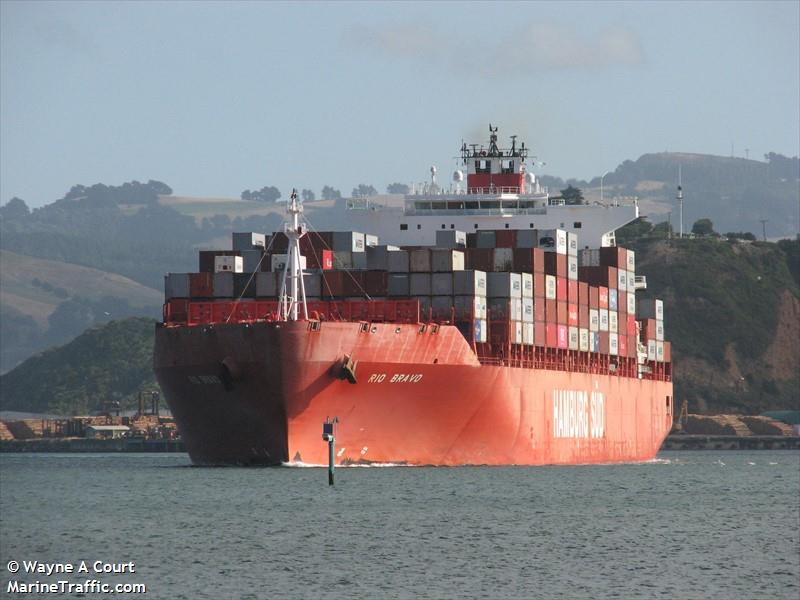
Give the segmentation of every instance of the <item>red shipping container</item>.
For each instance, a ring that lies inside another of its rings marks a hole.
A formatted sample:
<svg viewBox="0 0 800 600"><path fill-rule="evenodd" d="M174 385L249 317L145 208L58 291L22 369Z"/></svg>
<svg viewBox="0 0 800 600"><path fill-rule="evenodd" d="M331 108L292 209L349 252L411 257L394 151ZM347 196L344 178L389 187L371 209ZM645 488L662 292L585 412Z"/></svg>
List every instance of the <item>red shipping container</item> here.
<svg viewBox="0 0 800 600"><path fill-rule="evenodd" d="M568 314L567 303L563 301L557 301L557 323L560 325L567 325L568 321Z"/></svg>
<svg viewBox="0 0 800 600"><path fill-rule="evenodd" d="M600 264L604 266L623 268L627 268L627 251L624 247L604 247L600 248Z"/></svg>
<svg viewBox="0 0 800 600"><path fill-rule="evenodd" d="M288 246L288 239L284 232L276 232L271 238L269 244L269 251L273 253L286 253Z"/></svg>
<svg viewBox="0 0 800 600"><path fill-rule="evenodd" d="M558 348L564 349L568 348L569 342L568 327L565 325L558 325Z"/></svg>
<svg viewBox="0 0 800 600"><path fill-rule="evenodd" d="M544 322L537 320L534 324L534 345L540 347L546 346L546 326Z"/></svg>
<svg viewBox="0 0 800 600"><path fill-rule="evenodd" d="M545 273L548 274L566 278L568 268L567 259L567 255L563 254L558 254L554 252L546 252L544 256Z"/></svg>
<svg viewBox="0 0 800 600"><path fill-rule="evenodd" d="M468 248L465 252L465 268L468 270L478 270L486 272L491 272L494 268L494 248Z"/></svg>
<svg viewBox="0 0 800 600"><path fill-rule="evenodd" d="M635 336L637 332L636 327L636 322L635 315L629 314L626 317L626 331L627 335L631 336Z"/></svg>
<svg viewBox="0 0 800 600"><path fill-rule="evenodd" d="M627 313L627 292L618 291L617 293L618 301L617 299L618 312L621 320Z"/></svg>
<svg viewBox="0 0 800 600"><path fill-rule="evenodd" d="M642 321L642 340L656 340L656 319L646 319Z"/></svg>
<svg viewBox="0 0 800 600"><path fill-rule="evenodd" d="M578 282L578 302L580 305L587 306L589 305L589 287L588 283L584 282Z"/></svg>
<svg viewBox="0 0 800 600"><path fill-rule="evenodd" d="M578 284L578 280L567 279L567 299L570 303L577 304L579 301Z"/></svg>
<svg viewBox="0 0 800 600"><path fill-rule="evenodd" d="M545 320L550 324L555 324L558 322L557 309L557 301L548 299L544 301L545 303Z"/></svg>
<svg viewBox="0 0 800 600"><path fill-rule="evenodd" d="M556 296L557 300L563 301L567 301L568 297L567 292L568 289L567 284L567 279L563 277L556 277Z"/></svg>
<svg viewBox="0 0 800 600"><path fill-rule="evenodd" d="M582 328L589 328L589 307L586 305L579 305L579 321L578 326Z"/></svg>
<svg viewBox="0 0 800 600"><path fill-rule="evenodd" d="M628 357L628 351L627 336L623 335L618 335L618 355L622 357Z"/></svg>
<svg viewBox="0 0 800 600"><path fill-rule="evenodd" d="M534 259L534 272L544 274L544 259L545 253L542 248L532 248Z"/></svg>
<svg viewBox="0 0 800 600"><path fill-rule="evenodd" d="M213 297L213 272L202 272L200 273L193 273L189 275L190 295L193 298L209 298Z"/></svg>
<svg viewBox="0 0 800 600"><path fill-rule="evenodd" d="M320 264L319 268L323 270L333 270L333 250L322 250L320 257Z"/></svg>
<svg viewBox="0 0 800 600"><path fill-rule="evenodd" d="M550 348L558 348L558 325L554 323L547 323L545 328L546 332L546 346Z"/></svg>
<svg viewBox="0 0 800 600"><path fill-rule="evenodd" d="M537 322L542 322L546 321L546 310L545 306L546 302L544 299L536 298L534 300L534 320Z"/></svg>
<svg viewBox="0 0 800 600"><path fill-rule="evenodd" d="M608 289L603 286L598 287L598 292L599 308L604 309L608 309Z"/></svg>
<svg viewBox="0 0 800 600"><path fill-rule="evenodd" d="M609 354L609 332L600 331L598 334L598 352L602 354Z"/></svg>
<svg viewBox="0 0 800 600"><path fill-rule="evenodd" d="M600 309L599 302L599 288L595 286L589 286L589 307L592 309Z"/></svg>
<svg viewBox="0 0 800 600"><path fill-rule="evenodd" d="M567 306L568 313L567 320L567 324L571 326L579 326L579 312L578 305L570 303Z"/></svg>
<svg viewBox="0 0 800 600"><path fill-rule="evenodd" d="M489 324L489 335L488 337L492 343L502 344L510 341L510 328L515 325L507 321L491 321Z"/></svg>
<svg viewBox="0 0 800 600"><path fill-rule="evenodd" d="M663 354L664 358L664 362L671 362L671 343L667 341L665 341L664 343L663 341L664 352Z"/></svg>
<svg viewBox="0 0 800 600"><path fill-rule="evenodd" d="M502 229L500 230L495 230L495 246L505 248L516 248L517 233L516 230L508 229Z"/></svg>
<svg viewBox="0 0 800 600"><path fill-rule="evenodd" d="M633 358L637 358L637 339L635 335L628 335L627 340L629 356Z"/></svg>
<svg viewBox="0 0 800 600"><path fill-rule="evenodd" d="M617 269L614 267L579 267L579 279L583 281L587 281L590 285L601 286L616 288L618 283L617 274Z"/></svg>
<svg viewBox="0 0 800 600"><path fill-rule="evenodd" d="M543 272L533 272L534 296L536 298L544 298L546 294L545 287L545 276Z"/></svg>

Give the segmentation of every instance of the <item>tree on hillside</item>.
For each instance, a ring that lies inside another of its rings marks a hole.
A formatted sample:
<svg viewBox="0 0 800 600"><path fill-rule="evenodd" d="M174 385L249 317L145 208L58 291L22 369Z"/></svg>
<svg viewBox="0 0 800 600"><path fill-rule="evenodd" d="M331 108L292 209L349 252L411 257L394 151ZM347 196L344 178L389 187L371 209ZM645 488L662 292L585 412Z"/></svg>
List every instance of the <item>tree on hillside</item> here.
<svg viewBox="0 0 800 600"><path fill-rule="evenodd" d="M711 220L707 218L703 218L696 221L693 225L691 230L694 235L701 236L706 236L717 235L713 228L713 224Z"/></svg>
<svg viewBox="0 0 800 600"><path fill-rule="evenodd" d="M409 186L405 184L395 182L388 185L387 188L387 193L392 194L409 194Z"/></svg>
<svg viewBox="0 0 800 600"><path fill-rule="evenodd" d="M729 239L739 239L749 241L756 241L755 235L751 232L728 232L723 235Z"/></svg>
<svg viewBox="0 0 800 600"><path fill-rule="evenodd" d="M659 223L654 226L652 232L652 236L661 239L665 239L673 237L673 229L671 225L668 221L664 221Z"/></svg>
<svg viewBox="0 0 800 600"><path fill-rule="evenodd" d="M273 202L277 200L282 196L280 192L275 186L266 186L258 190L253 191L247 190L243 191L240 196L242 200L266 202Z"/></svg>
<svg viewBox="0 0 800 600"><path fill-rule="evenodd" d="M564 200L566 205L580 205L585 204L584 196L579 188L570 185L561 191L561 196Z"/></svg>
<svg viewBox="0 0 800 600"><path fill-rule="evenodd" d="M0 208L0 217L11 220L24 218L30 214L30 210L24 201L17 197L13 197L10 201Z"/></svg>
<svg viewBox="0 0 800 600"><path fill-rule="evenodd" d="M371 185L363 184L359 184L358 187L354 188L351 195L353 197L372 196L377 195L377 190Z"/></svg>
<svg viewBox="0 0 800 600"><path fill-rule="evenodd" d="M315 200L315 195L313 191L309 189L303 189L301 192L301 196L302 200L307 202L311 202Z"/></svg>
<svg viewBox="0 0 800 600"><path fill-rule="evenodd" d="M331 187L331 186L326 185L322 188L321 195L322 199L327 200L336 200L342 198L341 192L337 189Z"/></svg>

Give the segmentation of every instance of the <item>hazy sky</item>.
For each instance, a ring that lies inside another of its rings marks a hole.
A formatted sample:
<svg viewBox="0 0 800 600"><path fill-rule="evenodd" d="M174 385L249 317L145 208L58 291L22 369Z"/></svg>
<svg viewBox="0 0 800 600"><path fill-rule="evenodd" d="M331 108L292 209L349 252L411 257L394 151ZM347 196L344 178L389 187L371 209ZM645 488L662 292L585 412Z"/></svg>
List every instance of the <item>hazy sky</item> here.
<svg viewBox="0 0 800 600"><path fill-rule="evenodd" d="M424 181L432 163L449 179L462 140L486 143L488 122L499 125L501 139L517 133L546 165L542 173L585 179L615 168L621 161L664 150L730 155L733 142L735 155L761 159L768 150L794 156L800 153L800 2L477 3L409 3L1 2L0 158L0 203L18 195L35 207L61 197L73 185L155 179L169 183L179 195L236 196L244 189L276 184L285 194L291 187L319 189L327 183L347 193L360 182L383 190L388 182Z"/></svg>

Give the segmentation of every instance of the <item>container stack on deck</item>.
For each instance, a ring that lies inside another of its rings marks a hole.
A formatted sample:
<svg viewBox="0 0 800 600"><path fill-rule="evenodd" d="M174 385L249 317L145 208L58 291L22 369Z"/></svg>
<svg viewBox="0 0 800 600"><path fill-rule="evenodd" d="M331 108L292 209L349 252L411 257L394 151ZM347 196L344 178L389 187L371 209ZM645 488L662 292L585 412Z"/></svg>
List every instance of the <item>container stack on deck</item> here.
<svg viewBox="0 0 800 600"><path fill-rule="evenodd" d="M452 230L437 231L436 247L398 247L379 244L377 237L355 232L312 232L300 239L306 296L310 317L324 320L422 322L456 325L484 362L499 360L525 366L551 367L572 370L609 370L632 376L640 370L662 377L670 377L670 347L664 340L663 303L659 300L641 301L637 318L634 251L619 247L579 250L578 236L564 230L484 230L469 234ZM233 250L200 252L199 273L175 273L165 276L165 322L190 324L274 319L287 255L287 237L280 232L270 236L249 232L233 234Z"/></svg>

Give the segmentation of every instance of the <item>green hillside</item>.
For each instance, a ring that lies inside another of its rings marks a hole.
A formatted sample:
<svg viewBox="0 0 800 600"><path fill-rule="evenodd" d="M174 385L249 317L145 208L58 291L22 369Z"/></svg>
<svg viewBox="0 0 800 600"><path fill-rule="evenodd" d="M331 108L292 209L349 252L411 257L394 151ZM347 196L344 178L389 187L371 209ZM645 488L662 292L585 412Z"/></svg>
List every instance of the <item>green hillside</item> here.
<svg viewBox="0 0 800 600"><path fill-rule="evenodd" d="M88 330L66 345L48 350L29 359L10 372L0 377L0 405L2 409L70 415L87 413L100 408L105 401L119 400L123 407L134 408L138 391L156 389L152 365L155 320L143 318L132 318L113 322Z"/></svg>
<svg viewBox="0 0 800 600"><path fill-rule="evenodd" d="M665 299L665 334L673 343L675 395L678 400L687 398L693 411L759 413L768 409L791 409L800 405L800 294L797 255L800 244L797 240L768 243L729 242L714 238L674 240L642 238L629 245L637 251L637 272L647 277L648 290L638 293L637 298L654 297Z"/></svg>

